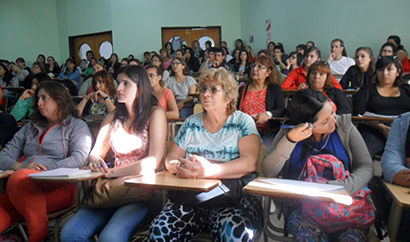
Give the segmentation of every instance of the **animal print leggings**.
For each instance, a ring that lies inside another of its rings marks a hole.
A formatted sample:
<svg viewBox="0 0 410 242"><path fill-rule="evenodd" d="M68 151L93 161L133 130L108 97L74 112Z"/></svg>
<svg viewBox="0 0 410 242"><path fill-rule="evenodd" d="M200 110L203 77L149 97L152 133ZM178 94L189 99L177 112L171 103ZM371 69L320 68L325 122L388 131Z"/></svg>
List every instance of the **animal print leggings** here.
<svg viewBox="0 0 410 242"><path fill-rule="evenodd" d="M253 225L240 208L230 207L224 207L206 208L195 206L175 204L171 202L167 203L159 215L153 221L150 228L150 241L174 242L190 241L204 229L208 229L211 233L211 237L212 241L252 241L254 235L263 225L263 219L261 202L256 196L245 195L240 199L240 203L248 210L254 221L259 224Z"/></svg>

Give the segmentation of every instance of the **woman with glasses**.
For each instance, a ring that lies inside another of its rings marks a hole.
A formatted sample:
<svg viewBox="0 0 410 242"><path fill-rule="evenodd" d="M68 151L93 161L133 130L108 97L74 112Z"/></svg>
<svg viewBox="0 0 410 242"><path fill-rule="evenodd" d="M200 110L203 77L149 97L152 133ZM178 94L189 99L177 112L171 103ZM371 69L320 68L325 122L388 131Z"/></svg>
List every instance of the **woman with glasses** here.
<svg viewBox="0 0 410 242"><path fill-rule="evenodd" d="M166 85L173 93L177 101L177 105L179 110L179 118L185 119L186 118L193 114L193 108L194 106L193 97L188 95L196 93L197 84L194 78L190 76L189 68L187 67L186 63L183 58L177 57L173 59L172 64L171 63L172 68L169 79L165 80Z"/></svg>
<svg viewBox="0 0 410 242"><path fill-rule="evenodd" d="M179 112L175 97L170 89L166 88L163 80L162 79L161 70L158 66L150 65L145 68L149 77L153 92L153 93L158 100L158 105L164 109L166 116L168 120L173 119L179 119Z"/></svg>
<svg viewBox="0 0 410 242"><path fill-rule="evenodd" d="M236 110L236 104L238 97L238 87L232 75L225 68L213 68L202 73L199 81L200 89L200 98L203 106L204 112L189 117L180 128L165 162L167 170L179 177L189 179L201 178L218 179L233 179L237 180L250 173L256 171L260 144L260 139L254 122L250 116ZM195 203L187 205L185 201L187 193L177 191L168 194L170 200L152 223L150 230L150 241L190 241L205 228L211 231L211 241L253 241L255 233L261 228L263 223L261 203L255 196L243 195L237 198L238 202L248 209L248 216L234 204L229 196L222 196L220 200L226 203L214 206L206 202L197 204Z"/></svg>
<svg viewBox="0 0 410 242"><path fill-rule="evenodd" d="M251 65L250 74L251 84L243 86L239 89L239 97L237 107L237 109L251 115L255 121L258 130L266 147L269 147L276 133L273 130L275 123L271 121L273 117L283 117L285 109L285 101L280 84L278 86L275 72L277 71L273 59L264 55L256 56L255 63Z"/></svg>
<svg viewBox="0 0 410 242"><path fill-rule="evenodd" d="M160 68L162 75L162 79L165 83L167 81L170 75L169 71L164 68L163 60L161 56L160 55L155 53L156 54L153 54L150 60L151 61L151 65L154 65Z"/></svg>
<svg viewBox="0 0 410 242"><path fill-rule="evenodd" d="M388 37L387 41L394 44L396 46L397 50L398 51L394 54L397 55L402 64L403 72L410 72L410 63L407 52L404 48L405 47L401 44L401 40L399 36L395 35L392 35Z"/></svg>
<svg viewBox="0 0 410 242"><path fill-rule="evenodd" d="M361 115L365 116L372 115L379 115L395 117L403 113L410 111L410 87L408 84L404 84L402 78L402 67L398 58L391 56L386 56L379 58L376 64L377 76L376 83L362 87L353 97L353 107L354 115ZM359 124L358 128L366 143L371 156L380 155L382 154L390 128L390 124L378 123L368 123L364 124Z"/></svg>
<svg viewBox="0 0 410 242"><path fill-rule="evenodd" d="M376 76L376 72L375 65L376 65L375 60L372 49L368 47L360 47L356 50L355 55L356 65L349 67L345 74L340 81L340 85L345 89L357 89L361 87L375 83Z"/></svg>
<svg viewBox="0 0 410 242"><path fill-rule="evenodd" d="M303 61L303 56L302 54L297 52L298 51L294 51L289 54L289 59L286 60L287 64L287 66L285 70L283 70L283 74L286 76L289 75L290 72L302 65Z"/></svg>
<svg viewBox="0 0 410 242"><path fill-rule="evenodd" d="M282 89L304 89L308 87L306 81L306 73L308 73L310 66L316 61L321 59L321 52L318 48L314 47L310 47L306 52L304 58L304 64L298 68L293 70L286 78L282 84L281 85ZM337 88L342 89L342 88L337 80L331 75L333 85Z"/></svg>
<svg viewBox="0 0 410 242"><path fill-rule="evenodd" d="M332 83L331 76L331 70L329 64L325 61L316 61L310 68L307 76L308 80L307 81L309 88L322 92L329 100L333 107L336 113L340 115L343 114L347 114L352 113L352 109L350 104L343 91L334 87Z"/></svg>
<svg viewBox="0 0 410 242"><path fill-rule="evenodd" d="M395 56L397 51L396 45L392 43L388 42L384 43L386 44L383 44L380 50L379 57L384 56Z"/></svg>

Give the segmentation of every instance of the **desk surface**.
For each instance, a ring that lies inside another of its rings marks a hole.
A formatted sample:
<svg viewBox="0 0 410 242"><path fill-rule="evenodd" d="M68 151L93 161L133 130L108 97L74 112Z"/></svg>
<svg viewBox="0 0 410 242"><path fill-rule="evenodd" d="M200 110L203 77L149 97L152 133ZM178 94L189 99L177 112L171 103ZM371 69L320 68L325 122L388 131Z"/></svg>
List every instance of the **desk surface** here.
<svg viewBox="0 0 410 242"><path fill-rule="evenodd" d="M346 190L341 190L329 192L325 192L309 193L305 191L301 190L300 191L294 190L287 190L275 189L275 185L264 182L260 182L259 179L264 179L264 177L259 177L254 181L250 182L247 186L244 187L244 192L246 193L274 197L290 198L299 199L306 199L323 201L330 202L340 203L350 205L353 201L351 196L347 192Z"/></svg>
<svg viewBox="0 0 410 242"><path fill-rule="evenodd" d="M32 177L32 180L43 181L62 182L79 182L96 179L103 176L103 173L99 172L91 172L89 173L81 174L76 176L68 177Z"/></svg>
<svg viewBox="0 0 410 242"><path fill-rule="evenodd" d="M152 188L158 189L177 190L182 191L203 192L207 192L220 185L222 181L215 179L189 179L179 178L166 171L155 173L156 174L145 175L125 181L125 186L132 186Z"/></svg>
<svg viewBox="0 0 410 242"><path fill-rule="evenodd" d="M388 191L392 196L396 203L401 207L406 208L410 208L410 197L409 188L403 186L392 184L386 181L383 181L384 186L385 186Z"/></svg>
<svg viewBox="0 0 410 242"><path fill-rule="evenodd" d="M3 175L1 172L0 177L0 179L6 178L10 176L11 175L6 174L8 175Z"/></svg>
<svg viewBox="0 0 410 242"><path fill-rule="evenodd" d="M383 122L390 123L394 121L395 119L393 118L389 118L375 117L371 117L361 116L363 117L357 116L352 116L352 121L355 122Z"/></svg>

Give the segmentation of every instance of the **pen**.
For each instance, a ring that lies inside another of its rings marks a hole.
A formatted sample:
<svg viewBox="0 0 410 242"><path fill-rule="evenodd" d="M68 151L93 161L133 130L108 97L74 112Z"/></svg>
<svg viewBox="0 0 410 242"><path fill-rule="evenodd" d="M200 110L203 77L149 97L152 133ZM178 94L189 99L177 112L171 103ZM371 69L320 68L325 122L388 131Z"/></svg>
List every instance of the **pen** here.
<svg viewBox="0 0 410 242"><path fill-rule="evenodd" d="M294 128L298 126L296 125L282 125L279 127L284 128ZM309 127L313 129L317 127L314 126Z"/></svg>
<svg viewBox="0 0 410 242"><path fill-rule="evenodd" d="M98 168L101 168L102 167L101 163L99 166L98 164ZM109 161L108 163L106 163L107 166L111 164Z"/></svg>

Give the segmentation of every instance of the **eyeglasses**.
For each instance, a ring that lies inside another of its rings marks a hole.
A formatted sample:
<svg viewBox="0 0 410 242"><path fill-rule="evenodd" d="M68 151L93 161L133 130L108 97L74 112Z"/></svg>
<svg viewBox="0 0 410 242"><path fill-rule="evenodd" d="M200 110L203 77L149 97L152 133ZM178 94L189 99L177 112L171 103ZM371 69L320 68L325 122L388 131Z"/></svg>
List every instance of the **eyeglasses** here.
<svg viewBox="0 0 410 242"><path fill-rule="evenodd" d="M151 74L150 73L149 78L153 78L154 77L159 75Z"/></svg>
<svg viewBox="0 0 410 242"><path fill-rule="evenodd" d="M253 65L249 66L252 68L250 69L258 68L260 70L265 70L268 68L262 65L251 64Z"/></svg>
<svg viewBox="0 0 410 242"><path fill-rule="evenodd" d="M212 94L217 94L215 93L219 92L223 91L223 89L219 89L214 86L209 87L205 86L201 86L199 89L202 94L205 94L209 89Z"/></svg>
<svg viewBox="0 0 410 242"><path fill-rule="evenodd" d="M177 62L173 63L171 63L171 66L181 65L181 63Z"/></svg>
<svg viewBox="0 0 410 242"><path fill-rule="evenodd" d="M158 62L162 62L159 60L154 59L150 61L155 63Z"/></svg>

